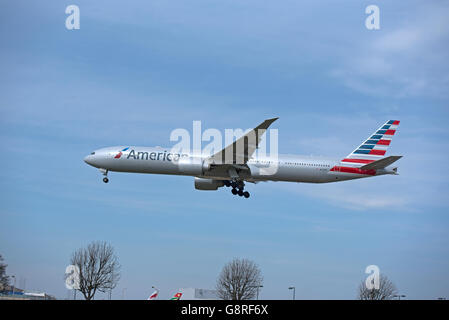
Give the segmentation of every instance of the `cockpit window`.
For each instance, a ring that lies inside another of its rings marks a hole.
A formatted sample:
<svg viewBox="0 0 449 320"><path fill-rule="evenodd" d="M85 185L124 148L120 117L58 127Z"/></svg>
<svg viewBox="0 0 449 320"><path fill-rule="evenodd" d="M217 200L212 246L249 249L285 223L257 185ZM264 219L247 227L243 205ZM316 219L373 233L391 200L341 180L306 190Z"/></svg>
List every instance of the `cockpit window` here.
<svg viewBox="0 0 449 320"><path fill-rule="evenodd" d="M95 155L95 152L92 152L91 155Z"/></svg>

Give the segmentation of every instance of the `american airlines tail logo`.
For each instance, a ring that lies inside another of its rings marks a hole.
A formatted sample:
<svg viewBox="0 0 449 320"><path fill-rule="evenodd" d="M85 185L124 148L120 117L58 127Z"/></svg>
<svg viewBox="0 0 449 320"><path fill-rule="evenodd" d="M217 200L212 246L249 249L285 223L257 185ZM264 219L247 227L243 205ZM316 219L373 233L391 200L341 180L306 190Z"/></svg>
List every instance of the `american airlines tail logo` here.
<svg viewBox="0 0 449 320"><path fill-rule="evenodd" d="M125 148L122 150L116 155L115 156L115 157L113 158L118 159L122 156L123 153L122 152L126 151L130 148L128 147L126 148Z"/></svg>

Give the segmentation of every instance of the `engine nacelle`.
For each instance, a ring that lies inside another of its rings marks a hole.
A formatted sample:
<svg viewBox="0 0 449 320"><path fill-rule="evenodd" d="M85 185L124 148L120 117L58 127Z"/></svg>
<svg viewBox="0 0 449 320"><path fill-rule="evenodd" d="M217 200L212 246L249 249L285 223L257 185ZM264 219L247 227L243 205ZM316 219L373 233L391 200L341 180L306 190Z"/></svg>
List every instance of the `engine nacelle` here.
<svg viewBox="0 0 449 320"><path fill-rule="evenodd" d="M188 175L201 175L208 171L210 168L210 163L206 160L201 159L203 158L197 157L186 157L179 159L180 160L176 163L178 164L179 172Z"/></svg>
<svg viewBox="0 0 449 320"><path fill-rule="evenodd" d="M209 179L195 177L194 180L195 189L200 190L216 190L220 187L223 187L224 185L224 181L221 180Z"/></svg>

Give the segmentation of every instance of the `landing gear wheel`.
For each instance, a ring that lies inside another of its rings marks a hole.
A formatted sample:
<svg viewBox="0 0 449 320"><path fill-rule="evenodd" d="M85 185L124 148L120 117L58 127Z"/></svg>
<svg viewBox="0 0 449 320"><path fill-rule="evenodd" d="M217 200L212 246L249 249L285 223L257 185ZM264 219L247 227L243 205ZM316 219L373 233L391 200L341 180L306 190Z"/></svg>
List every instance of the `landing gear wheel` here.
<svg viewBox="0 0 449 320"><path fill-rule="evenodd" d="M238 190L238 194L240 197L244 195L244 194L243 190L239 189L241 190Z"/></svg>
<svg viewBox="0 0 449 320"><path fill-rule="evenodd" d="M230 182L226 180L224 183L224 184L226 187L230 187L231 185L231 183Z"/></svg>
<svg viewBox="0 0 449 320"><path fill-rule="evenodd" d="M250 197L250 193L248 191L244 191L246 192L243 192L243 196L246 198L249 198Z"/></svg>
<svg viewBox="0 0 449 320"><path fill-rule="evenodd" d="M233 188L231 191L233 195L237 195L238 192L237 189Z"/></svg>
<svg viewBox="0 0 449 320"><path fill-rule="evenodd" d="M104 177L103 180L104 183L108 183L109 181L110 180L106 177Z"/></svg>

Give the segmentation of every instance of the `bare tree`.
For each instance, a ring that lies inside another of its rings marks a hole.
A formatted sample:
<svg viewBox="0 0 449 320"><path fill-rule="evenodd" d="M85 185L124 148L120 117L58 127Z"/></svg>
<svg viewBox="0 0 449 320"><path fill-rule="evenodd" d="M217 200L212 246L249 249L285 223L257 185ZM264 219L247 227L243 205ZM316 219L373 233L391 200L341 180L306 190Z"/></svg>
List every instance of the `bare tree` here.
<svg viewBox="0 0 449 320"><path fill-rule="evenodd" d="M6 275L6 269L7 265L3 263L4 260L1 254L0 256L0 291L4 290L4 289L8 288L9 284L9 276Z"/></svg>
<svg viewBox="0 0 449 320"><path fill-rule="evenodd" d="M256 295L262 283L263 279L261 272L257 264L247 259L242 259L234 258L233 260L224 266L217 280L216 288L218 298L225 300L246 300L253 299Z"/></svg>
<svg viewBox="0 0 449 320"><path fill-rule="evenodd" d="M71 263L79 268L79 291L83 294L85 299L89 300L93 299L97 291L106 292L115 288L120 278L120 267L117 256L114 253L113 247L105 242L93 242L85 248L80 248L72 254Z"/></svg>
<svg viewBox="0 0 449 320"><path fill-rule="evenodd" d="M396 287L391 280L389 280L386 276L381 274L379 278L379 289L372 288L374 289L368 289L364 280L359 286L358 293L358 299L363 300L391 300L396 293L397 295L397 291Z"/></svg>

